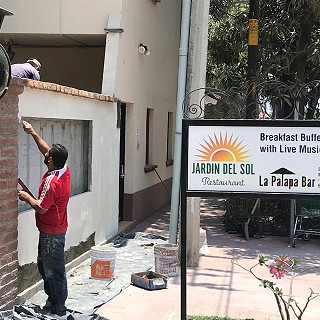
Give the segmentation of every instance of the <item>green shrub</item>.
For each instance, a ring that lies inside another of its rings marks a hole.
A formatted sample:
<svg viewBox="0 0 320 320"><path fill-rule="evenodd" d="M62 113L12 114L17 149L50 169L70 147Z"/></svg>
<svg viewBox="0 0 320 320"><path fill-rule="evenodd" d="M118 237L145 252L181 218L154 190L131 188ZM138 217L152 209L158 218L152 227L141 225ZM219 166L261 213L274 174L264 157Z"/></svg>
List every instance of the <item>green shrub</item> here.
<svg viewBox="0 0 320 320"><path fill-rule="evenodd" d="M224 204L225 213L223 217L223 221L226 232L233 232L244 235L244 225L250 216L251 218L249 225L249 236L251 237L255 234L275 235L284 236L289 236L290 232L290 200L285 199L261 199L258 207L256 211L252 216L251 213L257 199L248 199L234 197L225 199Z"/></svg>

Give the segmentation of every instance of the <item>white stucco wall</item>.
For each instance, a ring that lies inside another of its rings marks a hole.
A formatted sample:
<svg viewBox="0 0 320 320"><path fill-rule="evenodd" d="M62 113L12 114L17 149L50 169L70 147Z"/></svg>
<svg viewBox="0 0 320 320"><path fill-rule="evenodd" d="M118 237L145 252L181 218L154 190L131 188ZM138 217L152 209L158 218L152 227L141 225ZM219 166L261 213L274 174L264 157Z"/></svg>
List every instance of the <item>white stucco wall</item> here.
<svg viewBox="0 0 320 320"><path fill-rule="evenodd" d="M153 130L154 144L153 154L154 164L158 165L157 170L164 181L172 176L172 167L166 167L166 147L167 113L171 110L175 115L176 105L176 100L178 65L180 30L180 1L163 0L156 5L151 1L129 0L123 0L123 6L121 22L121 26L124 30L120 37L119 44L115 85L115 95L120 97L122 101L130 102L129 115L133 124L130 129L132 144L126 146L126 167L134 162L134 170L127 172L125 183L125 193L133 193L149 187L160 182L155 172L144 174L145 156L146 108L154 108L154 126ZM139 43L146 45L151 53L149 57L138 52Z"/></svg>
<svg viewBox="0 0 320 320"><path fill-rule="evenodd" d="M4 33L28 33L51 34L104 34L108 13L121 12L121 1L117 0L26 0L1 0L1 7L2 7L14 13L14 15L6 18L6 21L1 30ZM32 21L36 23L29 23Z"/></svg>
<svg viewBox="0 0 320 320"><path fill-rule="evenodd" d="M23 117L87 120L92 120L92 183L90 191L70 198L68 209L69 221L69 227L66 238L66 249L72 246L76 246L79 242L86 240L95 231L95 240L97 244L115 235L118 230L118 170L114 170L119 167L119 132L116 126L117 116L116 103L106 102L49 91L26 88L23 94L19 96L19 113ZM28 210L19 214L18 221L18 249L20 265L36 261L38 232L35 226L34 211Z"/></svg>
<svg viewBox="0 0 320 320"><path fill-rule="evenodd" d="M14 13L12 16L6 16L0 32L0 41L7 48L5 41L12 41L12 50L16 53L11 63L21 63L32 57L36 58L42 63L41 74L41 81L57 83L93 92L101 92L102 77L105 48L105 30L110 14L121 12L122 0L3 0L0 6Z"/></svg>

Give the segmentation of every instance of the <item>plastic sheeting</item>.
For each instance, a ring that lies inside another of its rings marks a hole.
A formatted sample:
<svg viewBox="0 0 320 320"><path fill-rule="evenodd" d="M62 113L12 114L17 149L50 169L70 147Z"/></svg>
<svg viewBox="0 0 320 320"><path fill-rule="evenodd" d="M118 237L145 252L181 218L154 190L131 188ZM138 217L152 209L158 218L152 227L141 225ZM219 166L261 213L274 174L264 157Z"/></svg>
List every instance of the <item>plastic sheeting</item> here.
<svg viewBox="0 0 320 320"><path fill-rule="evenodd" d="M6 311L0 312L0 320L10 320L8 319L21 320L38 319L45 320L52 320L56 318L48 314L43 313L43 310L38 305L32 306L20 305L18 306L14 306L11 311ZM80 313L72 310L68 310L67 320L75 320L73 319L81 320L85 320L83 319L90 320L88 319L97 320L107 320L106 318L99 315L95 313L95 310L88 311L87 313Z"/></svg>
<svg viewBox="0 0 320 320"><path fill-rule="evenodd" d="M134 234L126 234L122 237L118 237L112 242L104 246L110 246L116 250L114 277L110 279L99 279L91 278L91 259L87 259L81 264L68 272L67 276L68 286L68 298L66 302L66 307L73 311L72 316L76 319L97 319L95 318L89 318L93 311L119 294L123 290L131 284L131 274L134 273L147 271L154 267L154 254L153 245L167 243L167 238L156 234L138 232ZM44 291L40 291L34 296L25 302L25 306L40 306L45 303L47 297ZM2 318L6 320L10 318Z"/></svg>

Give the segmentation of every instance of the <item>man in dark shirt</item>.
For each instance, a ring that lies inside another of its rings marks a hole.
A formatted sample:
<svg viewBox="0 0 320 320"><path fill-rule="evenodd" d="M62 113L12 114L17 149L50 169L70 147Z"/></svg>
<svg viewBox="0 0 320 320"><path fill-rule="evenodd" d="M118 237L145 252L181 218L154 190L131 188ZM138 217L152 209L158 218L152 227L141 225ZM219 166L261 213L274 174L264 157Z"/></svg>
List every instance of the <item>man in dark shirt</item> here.
<svg viewBox="0 0 320 320"><path fill-rule="evenodd" d="M33 58L28 60L27 61L26 63L18 64L12 64L11 67L11 75L15 77L32 79L35 80L40 80L40 75L39 70L40 72L41 65L39 61Z"/></svg>

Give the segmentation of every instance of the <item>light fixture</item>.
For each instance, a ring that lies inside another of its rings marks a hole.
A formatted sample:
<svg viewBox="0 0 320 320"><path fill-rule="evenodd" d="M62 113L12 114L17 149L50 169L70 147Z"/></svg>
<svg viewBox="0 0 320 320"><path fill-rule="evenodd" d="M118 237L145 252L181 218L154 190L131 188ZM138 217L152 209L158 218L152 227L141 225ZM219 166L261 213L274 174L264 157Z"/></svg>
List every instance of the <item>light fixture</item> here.
<svg viewBox="0 0 320 320"><path fill-rule="evenodd" d="M138 51L140 54L144 54L144 55L148 56L152 53L148 50L148 47L140 43L139 48L138 46Z"/></svg>

